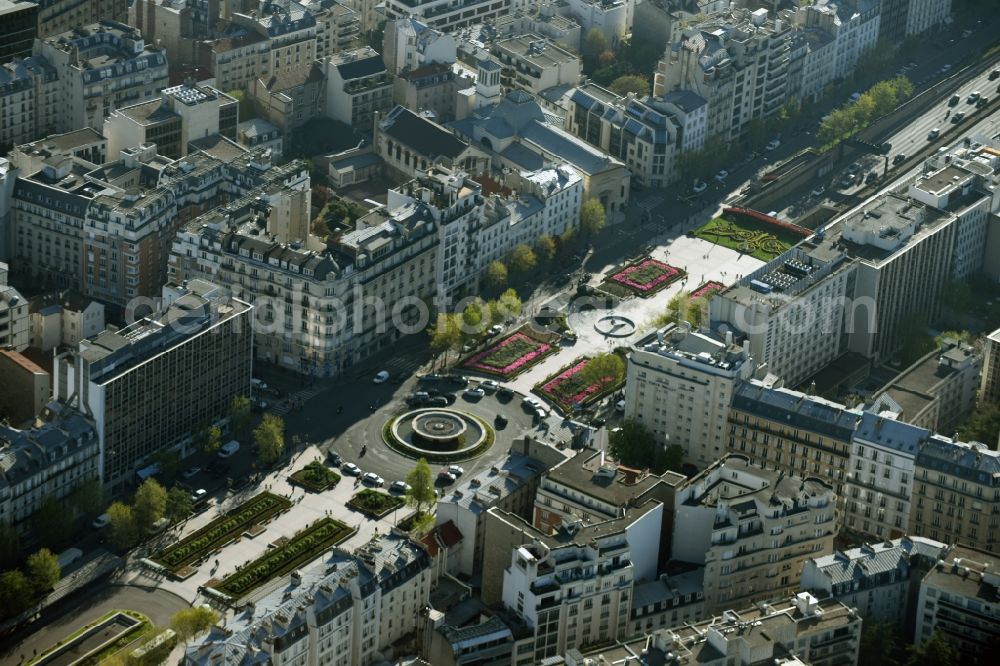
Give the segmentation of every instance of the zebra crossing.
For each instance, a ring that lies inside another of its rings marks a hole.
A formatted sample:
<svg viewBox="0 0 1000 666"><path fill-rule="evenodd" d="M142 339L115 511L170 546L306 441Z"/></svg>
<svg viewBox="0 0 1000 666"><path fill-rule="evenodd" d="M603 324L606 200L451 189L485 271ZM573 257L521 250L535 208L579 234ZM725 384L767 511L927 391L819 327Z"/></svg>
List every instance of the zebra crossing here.
<svg viewBox="0 0 1000 666"><path fill-rule="evenodd" d="M290 393L287 398L277 403L273 403L270 408L270 411L277 416L284 416L290 412L294 404L301 404L316 396L323 391L323 387L319 386L313 386Z"/></svg>

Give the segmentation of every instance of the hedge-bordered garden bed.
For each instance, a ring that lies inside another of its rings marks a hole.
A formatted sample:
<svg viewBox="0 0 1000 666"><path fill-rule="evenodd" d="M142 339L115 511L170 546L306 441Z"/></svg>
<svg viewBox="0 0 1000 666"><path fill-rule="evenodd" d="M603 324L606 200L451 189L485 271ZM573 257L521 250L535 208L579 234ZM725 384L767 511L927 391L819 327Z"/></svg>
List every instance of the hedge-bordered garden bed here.
<svg viewBox="0 0 1000 666"><path fill-rule="evenodd" d="M602 285L613 293L625 292L647 298L657 293L685 276L685 272L681 269L651 258L647 257L627 265L606 278Z"/></svg>
<svg viewBox="0 0 1000 666"><path fill-rule="evenodd" d="M180 571L190 564L203 558L218 548L238 537L251 526L268 520L277 514L291 507L291 502L287 499L269 492L263 492L253 497L234 509L157 554L152 559L172 572Z"/></svg>
<svg viewBox="0 0 1000 666"><path fill-rule="evenodd" d="M358 492L348 501L347 506L375 518L381 518L404 505L406 501L402 498L387 494L370 488L366 488Z"/></svg>
<svg viewBox="0 0 1000 666"><path fill-rule="evenodd" d="M590 358L586 357L578 357L568 365L564 366L535 385L534 391L556 407L565 415L571 414L578 405L582 407L618 390L624 384L624 380L608 384L602 387L595 384L586 384L579 375Z"/></svg>
<svg viewBox="0 0 1000 666"><path fill-rule="evenodd" d="M459 367L505 380L509 380L533 367L550 355L558 351L559 334L550 334L551 340L542 339L548 336L536 332L527 327L523 327L492 344L484 350L472 353L460 362Z"/></svg>
<svg viewBox="0 0 1000 666"><path fill-rule="evenodd" d="M295 472L289 476L289 480L293 483L302 487L311 492L321 492L334 487L341 481L341 476L318 461L312 461L303 468Z"/></svg>
<svg viewBox="0 0 1000 666"><path fill-rule="evenodd" d="M302 565L313 560L324 551L346 540L355 533L356 529L348 527L345 523L328 517L324 517L298 533L281 545L268 551L260 557L213 585L215 589L235 599L241 598L251 591L280 576L287 574Z"/></svg>

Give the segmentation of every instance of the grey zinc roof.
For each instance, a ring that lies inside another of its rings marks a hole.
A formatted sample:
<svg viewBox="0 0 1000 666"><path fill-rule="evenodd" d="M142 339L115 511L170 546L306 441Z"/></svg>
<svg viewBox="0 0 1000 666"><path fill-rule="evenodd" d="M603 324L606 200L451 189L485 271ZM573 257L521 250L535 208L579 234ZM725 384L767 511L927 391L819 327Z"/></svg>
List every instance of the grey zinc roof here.
<svg viewBox="0 0 1000 666"><path fill-rule="evenodd" d="M912 456L916 456L919 444L927 439L930 433L926 429L879 416L870 412L864 412L855 434L855 439L898 451Z"/></svg>
<svg viewBox="0 0 1000 666"><path fill-rule="evenodd" d="M689 90L677 90L668 92L664 97L665 101L669 102L674 104L686 112L690 112L707 104L707 101L699 95Z"/></svg>
<svg viewBox="0 0 1000 666"><path fill-rule="evenodd" d="M862 581L884 580L883 576L895 572L898 580L909 576L909 565L904 550L896 543L890 542L868 545L814 559L815 564L826 576L835 592L840 585L857 583L862 587Z"/></svg>
<svg viewBox="0 0 1000 666"><path fill-rule="evenodd" d="M740 385L733 394L733 408L740 411L825 435L844 441L850 441L860 416L859 413L827 401L784 389L771 389L755 382L748 382Z"/></svg>
<svg viewBox="0 0 1000 666"><path fill-rule="evenodd" d="M935 436L927 439L920 444L917 460L918 466L969 480L979 484L993 483L1000 486L1000 452L988 449L985 445L968 443L955 442L943 437Z"/></svg>
<svg viewBox="0 0 1000 666"><path fill-rule="evenodd" d="M439 157L456 158L468 147L466 143L441 126L417 114L402 106L397 106L386 117L382 125L382 132L396 141L408 146L418 154L433 160Z"/></svg>
<svg viewBox="0 0 1000 666"><path fill-rule="evenodd" d="M381 56L376 54L372 56L338 64L336 66L341 76L345 81L357 79L375 75L385 71L385 66Z"/></svg>

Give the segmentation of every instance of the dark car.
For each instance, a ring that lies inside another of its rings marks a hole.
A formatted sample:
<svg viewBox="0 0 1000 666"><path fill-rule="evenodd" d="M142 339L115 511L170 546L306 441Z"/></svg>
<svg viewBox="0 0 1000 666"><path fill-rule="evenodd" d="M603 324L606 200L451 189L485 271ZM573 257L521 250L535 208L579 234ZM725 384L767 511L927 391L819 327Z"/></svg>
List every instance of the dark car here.
<svg viewBox="0 0 1000 666"><path fill-rule="evenodd" d="M906 160L906 155L902 153L899 153L894 157L892 161L894 165L898 165Z"/></svg>
<svg viewBox="0 0 1000 666"><path fill-rule="evenodd" d="M209 471L218 476L225 476L230 471L230 465L222 460L214 460L208 467Z"/></svg>
<svg viewBox="0 0 1000 666"><path fill-rule="evenodd" d="M953 95L949 100L948 104L951 108L952 107L959 105L960 99L959 95Z"/></svg>
<svg viewBox="0 0 1000 666"><path fill-rule="evenodd" d="M598 417L591 420L591 425L597 427L601 427L606 425L607 420L603 417Z"/></svg>
<svg viewBox="0 0 1000 666"><path fill-rule="evenodd" d="M425 404L429 406L436 407L445 407L449 405L448 397L442 396L433 396L428 398Z"/></svg>
<svg viewBox="0 0 1000 666"><path fill-rule="evenodd" d="M994 80L1000 77L1000 69L995 69L990 72L989 76L989 80Z"/></svg>
<svg viewBox="0 0 1000 666"><path fill-rule="evenodd" d="M866 184L872 184L878 180L878 175L875 171L871 171L867 176L865 180Z"/></svg>
<svg viewBox="0 0 1000 666"><path fill-rule="evenodd" d="M511 389L506 387L502 387L497 390L496 394L497 398L510 399L514 397L514 391Z"/></svg>
<svg viewBox="0 0 1000 666"><path fill-rule="evenodd" d="M501 414L497 414L494 419L494 423L497 428L502 428L506 426L508 422L507 418Z"/></svg>
<svg viewBox="0 0 1000 666"><path fill-rule="evenodd" d="M328 451L328 459L331 465L338 467L342 465L343 461L340 455L334 451Z"/></svg>

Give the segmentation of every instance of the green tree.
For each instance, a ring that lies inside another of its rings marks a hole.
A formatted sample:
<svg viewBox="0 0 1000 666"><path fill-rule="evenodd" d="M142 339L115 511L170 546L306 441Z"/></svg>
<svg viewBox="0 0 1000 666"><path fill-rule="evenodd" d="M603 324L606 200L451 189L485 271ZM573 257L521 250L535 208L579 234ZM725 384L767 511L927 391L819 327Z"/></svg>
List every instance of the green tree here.
<svg viewBox="0 0 1000 666"><path fill-rule="evenodd" d="M155 479L149 478L144 481L135 492L133 508L133 514L138 528L147 529L164 516L166 510L167 492Z"/></svg>
<svg viewBox="0 0 1000 666"><path fill-rule="evenodd" d="M18 615L30 606L34 599L33 590L28 578L19 570L9 570L0 574L0 616L12 617Z"/></svg>
<svg viewBox="0 0 1000 666"><path fill-rule="evenodd" d="M525 273L534 269L537 264L537 257L534 251L528 246L523 244L519 244L512 249L508 258L508 265L511 271L518 273Z"/></svg>
<svg viewBox="0 0 1000 666"><path fill-rule="evenodd" d="M7 523L0 522L0 569L7 569L15 566L19 559L20 553L20 538L16 529Z"/></svg>
<svg viewBox="0 0 1000 666"><path fill-rule="evenodd" d="M249 430L252 420L251 404L249 398L244 395L236 395L231 400L228 414L229 422L229 427L236 437L241 438L245 438Z"/></svg>
<svg viewBox="0 0 1000 666"><path fill-rule="evenodd" d="M644 76L636 74L625 74L615 79L608 87L610 91L620 96L624 97L630 92L634 93L638 96L646 96L650 91L649 80Z"/></svg>
<svg viewBox="0 0 1000 666"><path fill-rule="evenodd" d="M517 293L513 288L509 288L499 295L497 299L491 302L492 318L495 323L517 318L521 314L523 305L521 299Z"/></svg>
<svg viewBox="0 0 1000 666"><path fill-rule="evenodd" d="M283 453L285 445L284 423L282 417L272 414L265 414L261 422L253 432L254 440L258 457L263 464L270 465L277 461Z"/></svg>
<svg viewBox="0 0 1000 666"><path fill-rule="evenodd" d="M680 445L674 444L665 447L661 446L656 446L654 454L654 462L652 466L653 471L661 474L666 471L681 472L684 454L684 449Z"/></svg>
<svg viewBox="0 0 1000 666"><path fill-rule="evenodd" d="M652 432L639 422L631 420L625 420L620 428L612 432L609 437L609 451L612 456L626 466L638 468L652 468L655 462L656 450L655 438Z"/></svg>
<svg viewBox="0 0 1000 666"><path fill-rule="evenodd" d="M976 441L988 444L992 447L1000 438L1000 405L984 401L979 403L966 420L958 429L959 438L963 441Z"/></svg>
<svg viewBox="0 0 1000 666"><path fill-rule="evenodd" d="M444 353L444 361L447 362L447 356L449 351L457 348L461 345L462 335L459 316L447 313L438 313L435 323L429 330L431 349L438 353Z"/></svg>
<svg viewBox="0 0 1000 666"><path fill-rule="evenodd" d="M165 449L156 452L153 457L154 462L160 465L160 472L167 477L175 477L180 470L181 460L180 453L172 449Z"/></svg>
<svg viewBox="0 0 1000 666"><path fill-rule="evenodd" d="M689 292L685 291L679 291L669 299L664 312L655 319L655 326L662 327L672 323L676 324L680 322L682 318L687 316Z"/></svg>
<svg viewBox="0 0 1000 666"><path fill-rule="evenodd" d="M598 199L588 199L581 204L580 215L580 228L586 233L592 235L598 234L603 228L605 224L605 211L603 206Z"/></svg>
<svg viewBox="0 0 1000 666"><path fill-rule="evenodd" d="M104 494L102 485L99 480L95 479L84 482L76 487L70 495L71 504L78 514L86 520L90 520L100 514L104 507Z"/></svg>
<svg viewBox="0 0 1000 666"><path fill-rule="evenodd" d="M461 325L463 335L468 336L475 337L479 335L487 328L491 325L490 316L490 309L481 299L476 299L467 303L461 315Z"/></svg>
<svg viewBox="0 0 1000 666"><path fill-rule="evenodd" d="M588 360L581 372L584 380L590 385L596 384L601 388L619 383L624 380L625 370L625 364L621 357L614 353L599 354Z"/></svg>
<svg viewBox="0 0 1000 666"><path fill-rule="evenodd" d="M898 355L903 366L907 367L915 362L925 355L934 350L935 346L933 338L928 331L928 325L926 315L919 313L914 313L904 317L901 321L899 327L901 343Z"/></svg>
<svg viewBox="0 0 1000 666"><path fill-rule="evenodd" d="M168 492L166 501L165 514L172 523L187 518L191 513L193 509L193 503L188 492L182 488L175 486Z"/></svg>
<svg viewBox="0 0 1000 666"><path fill-rule="evenodd" d="M909 654L906 662L906 666L959 666L959 656L955 647L949 639L939 631L935 630L930 637L918 645L909 646Z"/></svg>
<svg viewBox="0 0 1000 666"><path fill-rule="evenodd" d="M35 592L40 595L52 589L59 580L61 572L57 557L47 548L42 548L28 557L26 563L27 576Z"/></svg>
<svg viewBox="0 0 1000 666"><path fill-rule="evenodd" d="M541 256L544 261L549 261L555 256L557 248L556 243L552 236L547 234L542 234L536 241L535 247L537 254Z"/></svg>
<svg viewBox="0 0 1000 666"><path fill-rule="evenodd" d="M607 39L603 32L599 29L595 27L590 29L586 34L583 41L581 49L581 55L587 70L591 70L597 64L601 54L607 50L609 46Z"/></svg>
<svg viewBox="0 0 1000 666"><path fill-rule="evenodd" d="M376 51L380 53L384 52L385 47L383 43L385 30L387 21L383 20L378 23L376 27L371 30L369 34L368 44Z"/></svg>
<svg viewBox="0 0 1000 666"><path fill-rule="evenodd" d="M44 502L31 519L43 544L51 546L58 546L65 542L72 533L73 525L72 512L68 511L62 503L54 497L50 496Z"/></svg>
<svg viewBox="0 0 1000 666"><path fill-rule="evenodd" d="M108 526L110 542L117 548L123 550L130 548L137 543L139 534L137 522L132 507L121 502L113 502L107 511L109 521Z"/></svg>
<svg viewBox="0 0 1000 666"><path fill-rule="evenodd" d="M935 345L939 347L949 340L955 341L962 344L970 344L973 342L974 338L973 334L967 330L958 331L952 330L948 330L940 333L936 336L934 338Z"/></svg>
<svg viewBox="0 0 1000 666"><path fill-rule="evenodd" d="M691 299L687 302L685 313L685 319L695 328L699 327L702 323L707 315L708 307L708 299L703 298Z"/></svg>
<svg viewBox="0 0 1000 666"><path fill-rule="evenodd" d="M862 627L862 631L859 648L859 666L900 666L906 654L906 648L898 629L894 624L885 622L865 622Z"/></svg>
<svg viewBox="0 0 1000 666"><path fill-rule="evenodd" d="M416 508L418 514L423 514L430 510L436 500L436 492L434 486L434 476L425 458L420 458L414 467L407 475L405 481L410 487L406 497L408 504Z"/></svg>
<svg viewBox="0 0 1000 666"><path fill-rule="evenodd" d="M485 275L485 281L486 285L489 289L496 290L503 288L508 283L508 273L506 265L499 261L492 261L487 267Z"/></svg>
<svg viewBox="0 0 1000 666"><path fill-rule="evenodd" d="M205 606L190 607L178 611L171 617L170 626L177 634L180 639L186 641L206 631L218 622L220 617L217 612Z"/></svg>
<svg viewBox="0 0 1000 666"><path fill-rule="evenodd" d="M213 424L203 424L196 432L193 438L195 445L204 453L209 454L213 454L218 451L221 446L221 440L222 434L221 429Z"/></svg>

